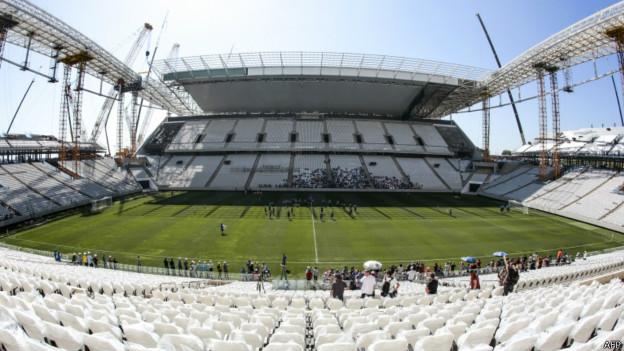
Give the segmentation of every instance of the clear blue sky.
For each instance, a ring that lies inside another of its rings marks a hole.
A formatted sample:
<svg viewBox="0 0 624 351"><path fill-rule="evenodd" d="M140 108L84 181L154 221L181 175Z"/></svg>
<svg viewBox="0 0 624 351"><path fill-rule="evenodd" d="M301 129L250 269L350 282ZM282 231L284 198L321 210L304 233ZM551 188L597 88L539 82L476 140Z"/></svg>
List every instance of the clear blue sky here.
<svg viewBox="0 0 624 351"><path fill-rule="evenodd" d="M142 0L118 1L36 0L36 4L84 34L121 59L125 56L133 37L144 22L151 23L155 29L151 39L152 52L166 13L168 17L156 58L165 58L175 42L180 43L180 56L235 52L276 51L319 51L364 53L401 56L454 63L496 70L496 64L475 14L480 12L503 64L555 33L590 15L615 3L607 0L541 1L532 0L514 1L487 0L437 1L149 1ZM607 78L578 87L574 93L561 96L561 122L563 131L593 126L621 124L611 80ZM11 133L58 134L60 87L38 77L12 129ZM35 75L4 63L0 69L0 131L5 132L27 86ZM521 145L511 107L492 110L491 151L498 153L505 149L515 149ZM481 113L452 115L475 144L481 147ZM537 103L533 100L519 105L520 116L528 140L537 137ZM86 93L83 118L90 133L103 99ZM24 51L7 44L4 55L16 61L23 61ZM580 81L592 75L593 67L580 67L574 74L573 80ZM30 68L47 71L50 59L34 57ZM604 71L618 67L616 57L610 57L601 67ZM138 71L146 71L145 56L141 53L134 68ZM522 98L535 95L534 84L521 88ZM164 113L156 113L151 124L152 129L162 120ZM111 121L107 129L114 145L115 121ZM98 81L88 80L88 88L99 90ZM498 98L493 98L492 105L498 104ZM617 76L618 90L621 85Z"/></svg>

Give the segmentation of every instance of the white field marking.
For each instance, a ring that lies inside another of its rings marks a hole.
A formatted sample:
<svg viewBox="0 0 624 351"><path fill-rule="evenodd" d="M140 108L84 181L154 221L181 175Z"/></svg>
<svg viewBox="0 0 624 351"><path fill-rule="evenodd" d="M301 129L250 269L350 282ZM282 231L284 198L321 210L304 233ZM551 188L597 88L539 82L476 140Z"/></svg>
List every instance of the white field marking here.
<svg viewBox="0 0 624 351"><path fill-rule="evenodd" d="M313 231L314 244L315 254L315 262L318 263L319 263L318 258L318 254L316 238L315 225L314 217L313 213L313 209L314 208L310 207L311 211L311 215Z"/></svg>

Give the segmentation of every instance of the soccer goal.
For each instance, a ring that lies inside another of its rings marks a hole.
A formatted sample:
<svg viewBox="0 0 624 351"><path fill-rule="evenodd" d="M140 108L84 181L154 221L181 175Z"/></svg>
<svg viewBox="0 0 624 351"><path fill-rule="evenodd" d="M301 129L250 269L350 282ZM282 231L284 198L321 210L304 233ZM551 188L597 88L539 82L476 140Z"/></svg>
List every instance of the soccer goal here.
<svg viewBox="0 0 624 351"><path fill-rule="evenodd" d="M529 213L529 208L521 203L517 201L513 200L509 200L508 203L509 208L515 212L520 211L522 211L523 214L528 215Z"/></svg>
<svg viewBox="0 0 624 351"><path fill-rule="evenodd" d="M108 207L112 205L112 197L108 196L110 197L106 197L99 199L93 200L91 201L92 205L91 212L95 212L106 207Z"/></svg>

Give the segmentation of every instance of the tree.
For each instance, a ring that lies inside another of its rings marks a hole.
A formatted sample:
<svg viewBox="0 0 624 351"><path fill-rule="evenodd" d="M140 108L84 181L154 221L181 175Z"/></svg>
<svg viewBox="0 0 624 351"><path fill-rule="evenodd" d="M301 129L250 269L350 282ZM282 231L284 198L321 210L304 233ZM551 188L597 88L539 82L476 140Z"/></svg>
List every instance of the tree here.
<svg viewBox="0 0 624 351"><path fill-rule="evenodd" d="M512 154L510 150L503 150L502 153L503 156L510 156Z"/></svg>

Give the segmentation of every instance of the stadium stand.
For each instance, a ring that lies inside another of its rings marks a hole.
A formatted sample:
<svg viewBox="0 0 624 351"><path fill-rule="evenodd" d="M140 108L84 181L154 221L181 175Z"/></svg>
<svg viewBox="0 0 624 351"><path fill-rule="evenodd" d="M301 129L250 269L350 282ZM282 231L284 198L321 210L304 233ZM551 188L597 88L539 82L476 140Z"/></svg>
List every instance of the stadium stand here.
<svg viewBox="0 0 624 351"><path fill-rule="evenodd" d="M402 169L417 189L422 189L426 191L445 191L450 189L443 183L433 170L433 169L426 160L418 158L409 158L397 157L396 159Z"/></svg>
<svg viewBox="0 0 624 351"><path fill-rule="evenodd" d="M566 348L573 350L596 349L609 340L619 340L624 337L623 300L623 282L618 278L601 285L595 281L589 285L581 281L623 267L624 257L621 251L590 257L565 266L540 269L523 274L517 292L502 297L502 289L485 280L480 291L471 291L461 286L440 286L437 295L425 295L422 284L402 282L398 298L360 299L357 291L345 291L345 302L329 298L326 291L278 291L266 282L266 293L258 293L254 282L234 282L225 285L198 288L190 278L150 275L76 266L55 262L49 258L1 248L0 263L0 342L5 350L50 350L59 348L101 350L133 350L147 348L168 350L182 348L209 350L359 350L460 350L555 350ZM569 281L569 285L553 284L562 280Z"/></svg>
<svg viewBox="0 0 624 351"><path fill-rule="evenodd" d="M319 155L303 155L299 154L294 156L293 173L291 187L296 188L326 188L330 186L329 181L327 164L325 162L325 156Z"/></svg>
<svg viewBox="0 0 624 351"><path fill-rule="evenodd" d="M440 134L436 128L432 125L424 124L419 124L415 123L411 125L414 130L416 135L422 139L428 153L439 154L451 154L445 141Z"/></svg>
<svg viewBox="0 0 624 351"><path fill-rule="evenodd" d="M367 188L371 186L360 159L357 155L332 155L330 158L330 163L332 175L331 176L336 187L341 188L358 189Z"/></svg>
<svg viewBox="0 0 624 351"><path fill-rule="evenodd" d="M250 118L248 119L242 119L237 123L233 133L234 134L233 141L229 142L227 147L231 150L242 149L257 149L258 140L257 142L259 132L260 133L265 122L263 118L255 119Z"/></svg>
<svg viewBox="0 0 624 351"><path fill-rule="evenodd" d="M280 188L286 187L288 183L289 170L291 159L291 155L287 154L264 154L260 156L257 167L253 170L253 176L250 185L251 189Z"/></svg>
<svg viewBox="0 0 624 351"><path fill-rule="evenodd" d="M290 120L286 119L287 120L267 120L265 130L266 138L264 142L260 144L260 147L264 149L280 149L282 150L290 148L293 145L290 141L290 134L294 132L293 126L294 122L291 118Z"/></svg>
<svg viewBox="0 0 624 351"><path fill-rule="evenodd" d="M454 165L448 162L458 163L455 160L451 161L451 160L440 158L426 158L427 162L432 166L434 170L438 175L451 189L456 190L460 190L462 187L462 181L459 172Z"/></svg>
<svg viewBox="0 0 624 351"><path fill-rule="evenodd" d="M624 137L622 137L619 142L615 145L614 145L609 154L613 156L620 156L624 155Z"/></svg>
<svg viewBox="0 0 624 351"><path fill-rule="evenodd" d="M174 179L176 179L182 172L193 158L193 156L186 156L182 155L172 157L166 161L158 171L157 175L156 182L159 186L169 187Z"/></svg>
<svg viewBox="0 0 624 351"><path fill-rule="evenodd" d="M297 120L296 125L297 141L294 145L295 149L299 149L306 150L304 149L320 150L324 149L324 144L322 141L322 135L324 132L324 123L320 121L313 121Z"/></svg>
<svg viewBox="0 0 624 351"><path fill-rule="evenodd" d="M167 150L185 150L192 149L199 136L201 140L201 135L206 127L207 123L206 121L186 121L169 145Z"/></svg>
<svg viewBox="0 0 624 351"><path fill-rule="evenodd" d="M227 155L217 174L207 187L212 190L220 190L243 189L246 187L247 181L251 172L254 167L254 163L257 159L257 155L236 154L231 155Z"/></svg>
<svg viewBox="0 0 624 351"><path fill-rule="evenodd" d="M192 160L171 182L171 188L178 188L195 189L204 188L216 170L223 160L223 156L220 155L216 156L195 156Z"/></svg>
<svg viewBox="0 0 624 351"><path fill-rule="evenodd" d="M326 120L327 129L330 139L328 146L330 149L345 150L359 150L360 145L355 142L354 134L356 133L354 125L352 120Z"/></svg>
<svg viewBox="0 0 624 351"><path fill-rule="evenodd" d="M388 134L392 136L394 143L395 150L399 151L403 151L424 152L424 150L421 146L417 144L415 137L411 128L406 128L405 124L384 122L384 124Z"/></svg>
<svg viewBox="0 0 624 351"><path fill-rule="evenodd" d="M535 191L539 190L540 186L534 186L533 183L539 180L539 169L535 167L518 165L516 164L505 164L506 168L517 166L514 170L507 173L504 167L503 172L504 174L493 180L487 185L480 188L478 193L487 196L499 199L506 200L512 199L518 201L522 201L532 194L531 191Z"/></svg>
<svg viewBox="0 0 624 351"><path fill-rule="evenodd" d="M37 168L26 162L21 164L11 164L1 166L2 170L13 175L18 175L20 181L28 186L34 191L51 200L60 206L74 205L75 206L87 203L91 200L86 196L66 186L62 183L48 176Z"/></svg>
<svg viewBox="0 0 624 351"><path fill-rule="evenodd" d="M587 222L605 226L614 225L614 229L623 225L624 203L624 196L621 192L621 187L624 183L624 175L620 172L611 170L583 168L579 167L568 172L559 179L546 185L523 202L526 206Z"/></svg>
<svg viewBox="0 0 624 351"><path fill-rule="evenodd" d="M384 135L384 129L381 122L373 121L355 121L356 127L359 133L362 137L362 145L365 150L371 150L386 151L393 150L392 146L388 143Z"/></svg>
<svg viewBox="0 0 624 351"><path fill-rule="evenodd" d="M117 194L127 194L134 193L141 190L141 188L128 172L119 172L113 159L107 158L101 158L99 159L81 160L79 164L79 174L103 186L112 190ZM69 164L66 164L70 169Z"/></svg>
<svg viewBox="0 0 624 351"><path fill-rule="evenodd" d="M402 173L398 168L393 158L388 156L370 156L366 155L363 157L368 169L374 187L378 189L408 189L412 187L409 181L405 179Z"/></svg>
<svg viewBox="0 0 624 351"><path fill-rule="evenodd" d="M201 141L195 143L194 149L199 150L223 150L228 135L232 130L236 121L235 119L214 119L216 120L211 120L205 129L205 134L201 140Z"/></svg>
<svg viewBox="0 0 624 351"><path fill-rule="evenodd" d="M59 171L58 169L47 163L34 162L30 164L52 178L53 178L69 187L86 195L94 199L99 199L104 197L113 195L113 192L95 183L88 179L83 178L79 179L73 179L68 175Z"/></svg>
<svg viewBox="0 0 624 351"><path fill-rule="evenodd" d="M12 173L13 169L6 170L3 165L0 175L0 181L3 186L2 197L2 201L16 211L15 215L22 215L24 216L50 212L56 209L58 205L30 188L16 178L16 174ZM17 174L19 177L21 174Z"/></svg>

